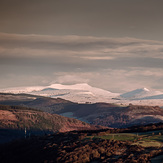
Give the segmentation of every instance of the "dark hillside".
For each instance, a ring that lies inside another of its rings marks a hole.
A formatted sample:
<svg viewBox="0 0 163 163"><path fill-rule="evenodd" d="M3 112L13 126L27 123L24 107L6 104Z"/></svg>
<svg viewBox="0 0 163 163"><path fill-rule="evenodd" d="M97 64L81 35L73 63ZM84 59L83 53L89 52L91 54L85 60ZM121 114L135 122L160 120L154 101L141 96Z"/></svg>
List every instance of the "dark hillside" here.
<svg viewBox="0 0 163 163"><path fill-rule="evenodd" d="M96 127L90 125L84 122L71 118L64 117L56 114L52 114L40 111L33 109L20 106L12 106L0 105L0 125L1 135L0 133L1 140L6 139L6 136L8 136L10 140L10 134L8 133L14 133L17 131L21 133L21 136L26 128L28 136L30 134L42 133L43 134L47 133L62 132L75 130L79 130L88 129L86 130L92 129L96 129ZM3 135L2 133L3 130Z"/></svg>

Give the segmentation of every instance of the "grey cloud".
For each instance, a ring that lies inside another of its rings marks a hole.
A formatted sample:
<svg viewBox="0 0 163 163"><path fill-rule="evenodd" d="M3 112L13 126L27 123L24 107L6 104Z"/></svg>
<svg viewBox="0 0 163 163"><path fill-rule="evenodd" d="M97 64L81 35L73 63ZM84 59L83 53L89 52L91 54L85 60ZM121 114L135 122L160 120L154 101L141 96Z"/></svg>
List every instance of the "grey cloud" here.
<svg viewBox="0 0 163 163"><path fill-rule="evenodd" d="M6 34L0 33L0 52L1 56L6 56L23 57L44 57L48 56L49 57L58 56L81 57L90 57L90 59L94 57L113 57L115 58L132 56L133 57L154 57L163 58L162 56L163 42L143 40L131 38L116 38L118 39L112 38L97 37L81 36L55 36L33 35L22 35Z"/></svg>
<svg viewBox="0 0 163 163"><path fill-rule="evenodd" d="M163 42L159 41L144 40L132 38L114 38L100 37L78 36L65 36L31 35L10 34L0 33L0 71L2 79L0 81L2 87L9 85L13 86L17 83L28 85L33 83L33 85L49 83L52 81L72 83L81 81L82 82L89 82L89 84L117 92L126 89L141 87L146 85L152 88L157 87L161 88L163 73L162 71L163 67L163 57L162 52L163 46ZM34 77L38 75L38 80ZM154 84L157 80L158 84ZM47 81L44 83L41 81Z"/></svg>
<svg viewBox="0 0 163 163"><path fill-rule="evenodd" d="M99 69L108 68L108 67L116 69L118 68L139 67L163 67L163 57L162 52L163 46L163 42L157 41L142 40L138 39L130 38L115 38L80 36L61 36L27 35L10 34L0 33L0 63L3 64L19 65L23 67L25 65L33 67L40 67L40 69L44 69L41 67L49 67L56 70L60 69L69 71L73 70L80 68L84 71L96 71Z"/></svg>
<svg viewBox="0 0 163 163"><path fill-rule="evenodd" d="M1 23L0 30L1 32L16 33L24 33L28 34L33 33L37 34L62 35L72 34L81 35L108 36L106 37L123 37L127 36L134 37L149 39L158 39L162 40L162 31L163 25L162 21L163 9L162 11L163 1L161 0L122 0L82 0L45 0L34 0L30 1L22 0L0 0L0 15Z"/></svg>

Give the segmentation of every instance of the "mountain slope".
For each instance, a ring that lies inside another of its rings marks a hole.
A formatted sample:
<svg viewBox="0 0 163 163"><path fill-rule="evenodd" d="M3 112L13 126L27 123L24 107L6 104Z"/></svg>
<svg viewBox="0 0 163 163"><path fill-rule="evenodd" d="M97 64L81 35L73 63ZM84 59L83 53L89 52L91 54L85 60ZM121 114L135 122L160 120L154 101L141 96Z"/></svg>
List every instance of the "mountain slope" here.
<svg viewBox="0 0 163 163"><path fill-rule="evenodd" d="M161 122L163 122L163 109L159 108L160 107L145 106L141 106L131 105L126 107L122 107L117 105L104 103L98 103L94 104L80 104L76 106L73 106L77 109L72 110L72 107L71 109L61 110L60 113L65 116L69 116L70 115L78 119L81 119L94 125L99 125L111 127L116 128L127 127L135 125L146 124Z"/></svg>
<svg viewBox="0 0 163 163"><path fill-rule="evenodd" d="M39 96L27 94L18 94L4 93L0 93L0 104L5 105L11 105L24 106L28 107L33 108L44 111L45 112L51 113L55 113L60 110L65 108L70 107L74 105L76 105L77 104L70 101L59 98L54 98Z"/></svg>
<svg viewBox="0 0 163 163"><path fill-rule="evenodd" d="M154 99L152 100L157 99L160 100L158 99L162 100L163 98L163 94L158 94L160 95L150 96L149 96L141 98L137 98L136 100L151 100Z"/></svg>
<svg viewBox="0 0 163 163"><path fill-rule="evenodd" d="M158 91L152 91L146 88L141 88L143 89L138 89L125 93L120 95L121 98L130 99L137 99L140 98L138 99L145 98L151 96L153 96L163 94L162 92Z"/></svg>
<svg viewBox="0 0 163 163"><path fill-rule="evenodd" d="M119 104L128 105L131 103L135 105L141 105L158 106L163 107L163 92L160 91L150 90L146 88L140 88L142 89L138 89L128 92L124 93L119 96L116 97L114 102L115 103Z"/></svg>
<svg viewBox="0 0 163 163"><path fill-rule="evenodd" d="M0 138L0 142L4 142L3 141L4 138L6 141L10 140L13 135L11 134L15 134L15 137L20 137L24 136L24 130L26 127L27 133L28 134L41 134L59 132L63 132L75 130L89 130L96 129L96 127L81 121L71 118L64 117L56 114L51 114L36 110L20 106L12 106L0 105L0 131L1 133Z"/></svg>
<svg viewBox="0 0 163 163"><path fill-rule="evenodd" d="M83 128L89 128L93 127L86 123L75 119L65 117L55 114L51 114L44 112L28 108L19 106L12 106L0 105L0 128L7 129L24 129L25 126L27 129L46 130L50 130L54 132L59 131L66 131Z"/></svg>

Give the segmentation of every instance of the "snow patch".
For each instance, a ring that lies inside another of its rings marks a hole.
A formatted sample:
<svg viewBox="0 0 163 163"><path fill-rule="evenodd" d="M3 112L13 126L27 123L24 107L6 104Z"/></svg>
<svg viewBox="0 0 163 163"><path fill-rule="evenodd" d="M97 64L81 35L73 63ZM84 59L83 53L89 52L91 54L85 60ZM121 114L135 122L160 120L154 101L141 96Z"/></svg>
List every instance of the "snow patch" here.
<svg viewBox="0 0 163 163"><path fill-rule="evenodd" d="M150 90L146 88L143 88L143 90L149 92Z"/></svg>

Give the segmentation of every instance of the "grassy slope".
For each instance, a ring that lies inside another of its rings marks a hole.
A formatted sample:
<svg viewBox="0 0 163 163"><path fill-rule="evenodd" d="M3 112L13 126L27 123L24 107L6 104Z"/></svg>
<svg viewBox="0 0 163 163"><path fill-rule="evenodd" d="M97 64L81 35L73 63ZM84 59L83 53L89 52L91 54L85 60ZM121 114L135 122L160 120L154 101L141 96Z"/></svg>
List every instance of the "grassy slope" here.
<svg viewBox="0 0 163 163"><path fill-rule="evenodd" d="M140 145L144 147L159 147L163 146L163 135L155 135L143 132L145 133L141 134L143 133L121 133L111 134L107 134L102 136L98 136L92 137L90 138L99 138L112 140L125 141L130 141L134 142L133 145ZM152 133L154 133L153 131ZM163 133L163 130L162 131Z"/></svg>

